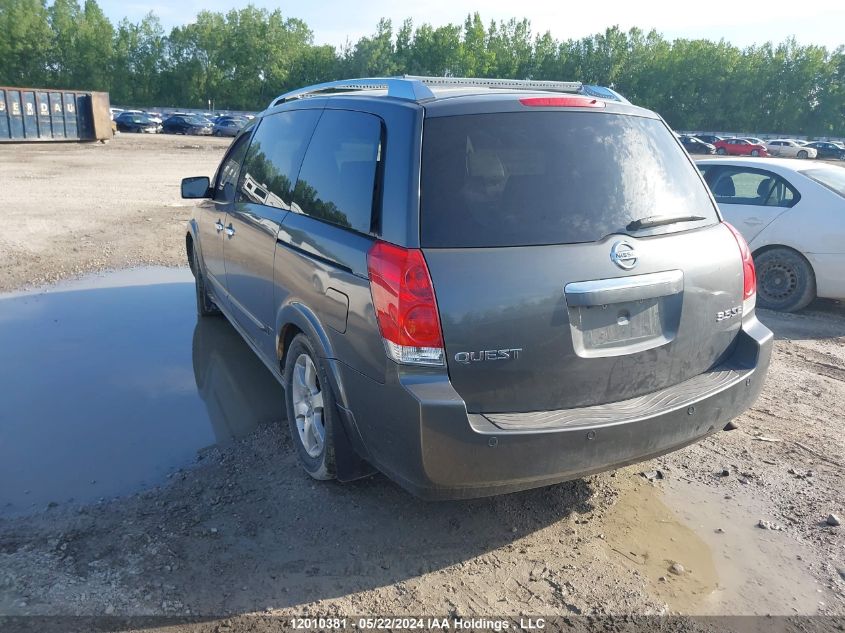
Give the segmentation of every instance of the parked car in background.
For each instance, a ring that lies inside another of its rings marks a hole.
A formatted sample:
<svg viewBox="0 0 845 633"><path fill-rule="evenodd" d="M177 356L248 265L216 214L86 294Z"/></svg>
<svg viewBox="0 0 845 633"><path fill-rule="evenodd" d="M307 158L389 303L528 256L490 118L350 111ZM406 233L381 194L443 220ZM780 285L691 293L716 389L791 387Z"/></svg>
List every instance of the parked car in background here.
<svg viewBox="0 0 845 633"><path fill-rule="evenodd" d="M745 139L737 138L728 138L715 142L716 154L725 155L763 156L764 157L769 155L764 145L751 143Z"/></svg>
<svg viewBox="0 0 845 633"><path fill-rule="evenodd" d="M845 148L832 142L824 141L809 142L806 147L814 149L817 153L816 157L822 159L834 159L845 160Z"/></svg>
<svg viewBox="0 0 845 633"><path fill-rule="evenodd" d="M663 454L709 435L752 404L764 383L773 336L756 318L753 261L741 235L721 220L708 190L663 120L653 112L564 83L440 77L355 80L325 84L278 97L228 148L213 180L203 176L182 180L182 197L201 199L184 235L201 317L222 311L284 387L292 444L305 470L316 479L352 479L375 467L414 493L433 498L469 498L546 485Z"/></svg>
<svg viewBox="0 0 845 633"><path fill-rule="evenodd" d="M845 299L845 168L793 159L702 159L698 165L712 191L725 219L741 231L752 251L757 272L758 302L761 307L791 312L803 308L815 297Z"/></svg>
<svg viewBox="0 0 845 633"><path fill-rule="evenodd" d="M163 124L163 132L173 134L212 135L213 125L207 119L200 117L188 115L175 115L165 120Z"/></svg>
<svg viewBox="0 0 845 633"><path fill-rule="evenodd" d="M714 145L705 142L693 136L683 135L679 136L679 140L688 153L693 154L716 154L716 149Z"/></svg>
<svg viewBox="0 0 845 633"><path fill-rule="evenodd" d="M713 135L705 134L695 134L694 136L703 142L708 143L715 146L715 143L723 139L723 137Z"/></svg>
<svg viewBox="0 0 845 633"><path fill-rule="evenodd" d="M247 118L231 117L219 117L214 124L213 131L213 136L229 136L233 137L237 135L247 122Z"/></svg>
<svg viewBox="0 0 845 633"><path fill-rule="evenodd" d="M161 114L157 112L146 111L148 112L143 113L152 120L158 123L158 124L162 124L163 122L163 118Z"/></svg>
<svg viewBox="0 0 845 633"><path fill-rule="evenodd" d="M147 115L127 112L123 112L115 120L117 131L121 132L138 133L159 133L163 126Z"/></svg>
<svg viewBox="0 0 845 633"><path fill-rule="evenodd" d="M816 150L808 145L801 145L795 141L790 139L778 139L769 141L767 149L772 156L788 158L798 158L802 159L811 158L816 158L817 154Z"/></svg>
<svg viewBox="0 0 845 633"><path fill-rule="evenodd" d="M741 137L745 140L753 144L757 145L761 145L765 146L767 142L762 139L755 137Z"/></svg>

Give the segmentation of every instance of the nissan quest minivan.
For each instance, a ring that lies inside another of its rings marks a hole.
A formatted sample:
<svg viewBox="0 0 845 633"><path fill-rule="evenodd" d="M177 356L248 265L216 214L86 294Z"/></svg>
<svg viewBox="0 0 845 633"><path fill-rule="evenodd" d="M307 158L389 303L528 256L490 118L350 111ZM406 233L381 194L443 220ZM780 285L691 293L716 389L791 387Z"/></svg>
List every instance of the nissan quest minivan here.
<svg viewBox="0 0 845 633"><path fill-rule="evenodd" d="M608 89L571 82L407 77L338 81L280 95L235 138L212 181L200 176L182 181L182 197L201 199L186 234L187 255L196 281L197 310L202 317L223 313L283 386L293 444L306 471L316 479L352 480L377 469L413 493L428 498L467 498L542 486L651 458L683 447L721 429L753 403L764 384L773 336L755 317L756 274L749 249L740 234L724 221L693 163L662 119Z"/></svg>

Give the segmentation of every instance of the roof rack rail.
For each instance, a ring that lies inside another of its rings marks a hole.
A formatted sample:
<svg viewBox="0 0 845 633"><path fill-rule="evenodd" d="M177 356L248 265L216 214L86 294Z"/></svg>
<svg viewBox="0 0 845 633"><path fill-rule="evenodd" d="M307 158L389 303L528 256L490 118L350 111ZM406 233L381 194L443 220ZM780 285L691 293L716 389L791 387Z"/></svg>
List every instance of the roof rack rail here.
<svg viewBox="0 0 845 633"><path fill-rule="evenodd" d="M297 99L328 92L341 92L353 90L370 90L387 89L389 96L414 101L423 101L435 98L434 94L421 82L410 80L404 77L380 77L376 78L365 78L342 80L327 82L306 87L283 94L273 100L270 107Z"/></svg>
<svg viewBox="0 0 845 633"><path fill-rule="evenodd" d="M428 86L443 87L482 87L498 89L533 90L582 94L629 103L626 99L611 89L600 86L585 85L579 82L546 81L484 78L437 77L405 75L394 77L360 78L327 82L306 87L282 94L271 102L270 108L289 101L325 93L361 90L387 90L387 96L418 102L434 99L435 96Z"/></svg>
<svg viewBox="0 0 845 633"><path fill-rule="evenodd" d="M574 93L578 93L583 85L579 82L568 82L556 81L483 78L444 77L403 75L404 80L418 81L428 86L453 87L483 87L501 89L520 89Z"/></svg>

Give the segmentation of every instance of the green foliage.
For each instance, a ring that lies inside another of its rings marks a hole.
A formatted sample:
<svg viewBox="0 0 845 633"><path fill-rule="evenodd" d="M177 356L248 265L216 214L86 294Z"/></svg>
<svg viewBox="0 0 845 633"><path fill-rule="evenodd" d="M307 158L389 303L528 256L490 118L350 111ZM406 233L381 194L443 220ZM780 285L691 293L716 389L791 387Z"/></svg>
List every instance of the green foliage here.
<svg viewBox="0 0 845 633"><path fill-rule="evenodd" d="M485 23L479 13L468 15L464 23L435 26L404 21L396 31L390 20L380 19L373 34L341 47L315 46L308 24L280 12L250 6L224 13L201 11L194 22L165 33L157 17L151 13L135 24L126 20L113 27L94 0L17 0L0 0L0 84L108 90L116 104L207 107L210 100L216 108L261 109L276 95L299 86L346 77L410 74L574 80L611 86L638 104L656 110L675 128L689 130L724 130L845 136L845 47L830 51L817 45L800 45L794 40L740 48L723 41L666 39L654 31L609 29L586 38L557 41L548 32L534 34L527 19Z"/></svg>
<svg viewBox="0 0 845 633"><path fill-rule="evenodd" d="M44 84L48 79L47 68L52 34L49 26L46 6L44 0L0 0L0 85L25 85Z"/></svg>

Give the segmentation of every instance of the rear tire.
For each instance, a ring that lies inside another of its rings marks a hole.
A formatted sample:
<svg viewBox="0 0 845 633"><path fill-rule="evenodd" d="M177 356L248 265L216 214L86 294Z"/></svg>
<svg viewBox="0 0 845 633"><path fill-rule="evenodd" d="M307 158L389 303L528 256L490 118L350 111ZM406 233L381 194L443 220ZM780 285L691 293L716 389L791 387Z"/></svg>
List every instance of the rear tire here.
<svg viewBox="0 0 845 633"><path fill-rule="evenodd" d="M758 150L752 150L751 152L751 156L754 157L759 157L760 154Z"/></svg>
<svg viewBox="0 0 845 633"><path fill-rule="evenodd" d="M808 156L808 152L804 150L800 150L797 155L798 158L801 159L806 159Z"/></svg>
<svg viewBox="0 0 845 633"><path fill-rule="evenodd" d="M203 317L221 315L220 310L210 297L207 290L204 271L197 253L195 245L191 250L192 256L192 269L195 279L195 287L197 311L198 316Z"/></svg>
<svg viewBox="0 0 845 633"><path fill-rule="evenodd" d="M762 308L787 312L797 311L807 306L816 297L816 287L813 271L806 259L797 252L789 248L777 247L763 252L754 258L757 277L757 295L758 305Z"/></svg>
<svg viewBox="0 0 845 633"><path fill-rule="evenodd" d="M284 371L286 408L291 437L300 462L308 474L316 480L330 480L336 478L335 448L333 439L333 428L339 422L336 402L327 373L308 337L299 333L292 340L287 351Z"/></svg>
<svg viewBox="0 0 845 633"><path fill-rule="evenodd" d="M725 149L723 148L717 148L716 151L716 153L720 155L724 155L727 153Z"/></svg>

